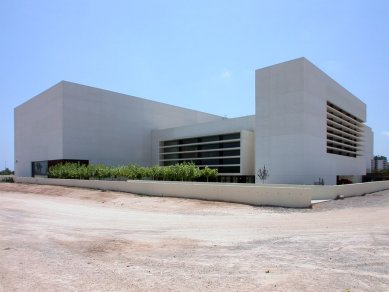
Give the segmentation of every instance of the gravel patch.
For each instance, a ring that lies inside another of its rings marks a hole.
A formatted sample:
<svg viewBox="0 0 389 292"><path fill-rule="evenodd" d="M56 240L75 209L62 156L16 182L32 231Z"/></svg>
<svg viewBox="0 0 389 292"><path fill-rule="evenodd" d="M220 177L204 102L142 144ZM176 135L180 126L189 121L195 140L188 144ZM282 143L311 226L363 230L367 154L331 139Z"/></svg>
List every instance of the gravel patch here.
<svg viewBox="0 0 389 292"><path fill-rule="evenodd" d="M0 291L148 291L152 290L171 291L256 291L389 291L389 191L314 204L311 209L301 209L262 207L184 199L137 196L131 194L54 186L2 183L0 187Z"/></svg>

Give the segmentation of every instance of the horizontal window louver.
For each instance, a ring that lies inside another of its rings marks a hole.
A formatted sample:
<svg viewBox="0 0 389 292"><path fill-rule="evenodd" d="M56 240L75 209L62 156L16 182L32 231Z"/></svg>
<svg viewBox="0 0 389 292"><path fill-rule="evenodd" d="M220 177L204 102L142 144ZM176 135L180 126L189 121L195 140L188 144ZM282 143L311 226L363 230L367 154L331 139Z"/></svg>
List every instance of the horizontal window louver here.
<svg viewBox="0 0 389 292"><path fill-rule="evenodd" d="M363 121L354 116L330 102L327 102L327 153L351 157L356 157L362 155L363 147Z"/></svg>
<svg viewBox="0 0 389 292"><path fill-rule="evenodd" d="M193 137L160 142L160 151L159 164L162 166L167 166L185 162L192 162L201 168L207 166L211 168L217 168L220 174L240 174L241 150L241 136L239 132L218 135L198 137Z"/></svg>

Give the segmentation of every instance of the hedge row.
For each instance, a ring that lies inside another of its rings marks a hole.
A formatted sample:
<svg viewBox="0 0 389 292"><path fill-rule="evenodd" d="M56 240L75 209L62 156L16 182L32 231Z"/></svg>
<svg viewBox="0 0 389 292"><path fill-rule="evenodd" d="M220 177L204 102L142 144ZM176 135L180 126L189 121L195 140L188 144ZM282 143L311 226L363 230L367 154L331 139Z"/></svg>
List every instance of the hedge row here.
<svg viewBox="0 0 389 292"><path fill-rule="evenodd" d="M74 179L82 179L86 180L91 179L127 179L131 180L138 179L162 180L169 181L192 181L198 179L204 179L207 181L217 176L218 172L217 170L206 167L202 169L192 163L185 163L168 166L163 166L143 167L135 165L132 165L113 167L100 164L94 165L86 165L78 163L66 163L55 165L49 168L49 178Z"/></svg>

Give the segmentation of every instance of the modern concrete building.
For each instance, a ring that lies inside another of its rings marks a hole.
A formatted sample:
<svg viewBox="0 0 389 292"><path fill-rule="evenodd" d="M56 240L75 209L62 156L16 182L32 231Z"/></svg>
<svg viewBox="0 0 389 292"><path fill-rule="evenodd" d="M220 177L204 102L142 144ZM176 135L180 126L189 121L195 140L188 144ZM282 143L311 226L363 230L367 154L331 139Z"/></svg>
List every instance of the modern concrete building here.
<svg viewBox="0 0 389 292"><path fill-rule="evenodd" d="M268 183L288 183L309 184L321 178L328 184L336 184L337 180L345 179L355 182L359 181L369 167L372 155L372 131L364 124L366 120L366 105L306 59L302 58L261 69L256 71L256 104L255 151L256 169L266 164L270 174Z"/></svg>
<svg viewBox="0 0 389 292"><path fill-rule="evenodd" d="M14 109L15 110L15 170L17 176L31 176L33 172L32 162L38 162L42 168L46 165L45 161L58 160L86 160L93 164L100 163L111 165L119 165L131 163L142 165L151 165L151 130L208 122L223 119L218 116L187 109L126 95L73 83L63 81Z"/></svg>
<svg viewBox="0 0 389 292"><path fill-rule="evenodd" d="M374 158L372 160L372 170L375 171L379 171L389 169L389 165L387 159L387 157L383 156L374 156Z"/></svg>
<svg viewBox="0 0 389 292"><path fill-rule="evenodd" d="M268 183L312 184L322 178L326 184L335 184L341 180L359 181L369 168L373 154L373 133L366 125L366 105L304 58L295 60L256 70L256 110L255 115L231 119L86 86L63 81L21 105L15 109L15 170L17 176L44 175L51 164L66 160L117 165L132 163L147 166L156 165L169 165L182 162L191 161L202 167L206 166L218 168L220 175L220 181L253 182L258 169L265 165L269 172Z"/></svg>
<svg viewBox="0 0 389 292"><path fill-rule="evenodd" d="M152 165L159 164L165 166L187 161L191 161L201 167L207 166L217 168L221 177L219 181L230 182L254 182L255 165L254 154L255 156L254 138L255 116L248 116L244 117L229 119L223 118L223 119L210 122L152 131Z"/></svg>

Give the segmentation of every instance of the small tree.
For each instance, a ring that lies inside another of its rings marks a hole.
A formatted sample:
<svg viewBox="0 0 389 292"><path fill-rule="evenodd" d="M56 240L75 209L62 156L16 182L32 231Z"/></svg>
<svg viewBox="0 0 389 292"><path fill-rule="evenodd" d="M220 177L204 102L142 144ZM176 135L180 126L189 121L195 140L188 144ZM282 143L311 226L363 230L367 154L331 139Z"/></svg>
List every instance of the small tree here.
<svg viewBox="0 0 389 292"><path fill-rule="evenodd" d="M264 169L259 169L257 173L258 178L263 181L261 182L264 184L266 179L269 177L269 173L265 166L265 164L263 168Z"/></svg>
<svg viewBox="0 0 389 292"><path fill-rule="evenodd" d="M13 174L12 171L11 171L7 168L5 168L5 170L0 171L0 175L9 175Z"/></svg>
<svg viewBox="0 0 389 292"><path fill-rule="evenodd" d="M218 171L219 170L210 168L207 166L201 170L201 172L202 176L206 178L207 182L209 182L209 178L216 178L218 174Z"/></svg>

